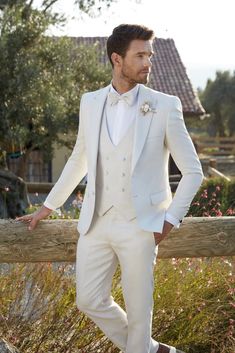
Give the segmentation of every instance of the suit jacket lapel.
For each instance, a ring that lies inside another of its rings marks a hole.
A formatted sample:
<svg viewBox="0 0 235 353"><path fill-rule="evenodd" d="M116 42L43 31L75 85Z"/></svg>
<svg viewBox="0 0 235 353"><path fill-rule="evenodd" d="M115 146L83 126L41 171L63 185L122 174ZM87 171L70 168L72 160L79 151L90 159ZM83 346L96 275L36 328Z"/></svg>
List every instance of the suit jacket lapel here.
<svg viewBox="0 0 235 353"><path fill-rule="evenodd" d="M90 152L91 164L93 169L94 175L96 175L96 171L97 159L99 143L100 132L101 124L105 102L110 88L110 84L104 88L103 89L98 91L97 94L92 97L91 103L90 124Z"/></svg>
<svg viewBox="0 0 235 353"><path fill-rule="evenodd" d="M132 162L131 173L133 173L135 167L141 154L151 123L153 116L156 113L149 112L145 114L141 111L141 107L144 103L148 102L151 108L155 108L156 103L153 100L151 96L151 91L143 85L140 85L138 99L137 115L136 120L134 137L132 157Z"/></svg>
<svg viewBox="0 0 235 353"><path fill-rule="evenodd" d="M134 138L133 146L132 159L131 173L133 172L136 165L140 156L149 130L153 115L156 113L149 112L144 115L141 111L141 107L145 102L149 103L151 107L155 108L155 104L156 105L151 96L151 91L143 85L140 85L138 97L137 114L135 125ZM91 164L93 171L95 177L96 175L96 171L97 161L99 142L101 123L106 99L108 93L110 89L110 84L104 88L100 90L91 98L90 119L90 141L89 145L90 149L90 158Z"/></svg>

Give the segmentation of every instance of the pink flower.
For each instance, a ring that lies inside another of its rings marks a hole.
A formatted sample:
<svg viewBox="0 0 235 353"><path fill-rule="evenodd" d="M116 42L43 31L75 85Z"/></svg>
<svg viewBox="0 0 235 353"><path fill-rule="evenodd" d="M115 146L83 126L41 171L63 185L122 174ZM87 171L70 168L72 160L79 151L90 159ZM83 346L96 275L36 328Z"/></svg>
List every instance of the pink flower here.
<svg viewBox="0 0 235 353"><path fill-rule="evenodd" d="M205 198L209 198L208 197L206 193L204 193L200 195L202 196L200 197L207 199Z"/></svg>
<svg viewBox="0 0 235 353"><path fill-rule="evenodd" d="M233 211L230 207L226 212L227 215L233 215Z"/></svg>
<svg viewBox="0 0 235 353"><path fill-rule="evenodd" d="M228 293L232 295L235 294L235 288L229 288L228 291Z"/></svg>

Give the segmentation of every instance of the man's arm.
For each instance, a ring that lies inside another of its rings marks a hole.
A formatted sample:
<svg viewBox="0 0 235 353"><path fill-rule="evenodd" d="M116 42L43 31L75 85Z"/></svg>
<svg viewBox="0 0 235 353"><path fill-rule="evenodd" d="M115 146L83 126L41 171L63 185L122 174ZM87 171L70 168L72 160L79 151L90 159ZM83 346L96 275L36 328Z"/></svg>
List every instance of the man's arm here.
<svg viewBox="0 0 235 353"><path fill-rule="evenodd" d="M177 166L182 173L182 177L172 201L166 212L162 233L154 232L156 246L164 239L175 225L175 228L179 228L183 218L187 212L194 197L202 182L204 177L200 161L190 136L186 128L185 123L183 118L182 107L179 97L173 97L173 104L168 119L166 131L166 144Z"/></svg>
<svg viewBox="0 0 235 353"><path fill-rule="evenodd" d="M203 180L204 176L199 158L196 151L190 136L186 128L183 116L181 103L179 97L172 97L172 108L169 114L166 130L166 137L165 141L174 161L181 172L182 176L172 201L170 205L166 211L175 218L181 221L187 212L193 199Z"/></svg>
<svg viewBox="0 0 235 353"><path fill-rule="evenodd" d="M79 122L79 127L77 139L73 151L66 164L58 180L50 192L45 201L44 204L47 208L54 210L64 204L64 203L75 188L86 174L87 172L87 162L85 150L84 122L83 105L83 95L80 103Z"/></svg>
<svg viewBox="0 0 235 353"><path fill-rule="evenodd" d="M31 214L16 218L16 220L24 222L29 224L28 229L33 230L37 225L40 220L45 218L49 216L51 212L62 205L82 179L87 173L87 163L85 150L83 112L82 113L83 106L81 98L79 117L79 129L77 139L73 151L64 168L61 175L56 183L50 192L41 208L37 211Z"/></svg>

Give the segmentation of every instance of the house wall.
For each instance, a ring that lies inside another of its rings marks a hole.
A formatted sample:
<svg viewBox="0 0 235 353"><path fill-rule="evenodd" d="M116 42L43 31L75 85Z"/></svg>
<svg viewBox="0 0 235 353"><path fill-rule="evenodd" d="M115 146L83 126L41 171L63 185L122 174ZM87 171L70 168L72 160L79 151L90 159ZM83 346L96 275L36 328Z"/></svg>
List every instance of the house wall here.
<svg viewBox="0 0 235 353"><path fill-rule="evenodd" d="M70 150L66 147L55 145L54 154L54 156L52 160L52 182L55 183L58 179L69 157L71 153L71 150Z"/></svg>

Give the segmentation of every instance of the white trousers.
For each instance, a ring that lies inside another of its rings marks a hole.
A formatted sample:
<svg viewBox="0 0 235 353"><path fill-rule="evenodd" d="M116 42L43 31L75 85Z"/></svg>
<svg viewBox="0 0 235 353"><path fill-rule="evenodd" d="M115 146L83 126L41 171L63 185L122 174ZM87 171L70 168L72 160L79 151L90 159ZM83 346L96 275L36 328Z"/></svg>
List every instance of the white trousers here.
<svg viewBox="0 0 235 353"><path fill-rule="evenodd" d="M87 235L80 235L77 247L76 272L76 290L77 296L76 303L79 309L89 317L122 352L129 353L156 353L159 344L151 338L152 324L153 296L154 283L153 272L158 250L152 233L141 230L135 219L128 222L112 207L104 216L100 217L95 213L91 227ZM111 292L112 279L118 264L120 262L121 274L121 280L126 312L112 299Z"/></svg>

